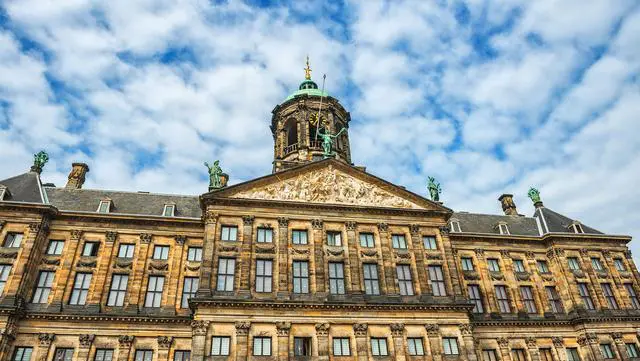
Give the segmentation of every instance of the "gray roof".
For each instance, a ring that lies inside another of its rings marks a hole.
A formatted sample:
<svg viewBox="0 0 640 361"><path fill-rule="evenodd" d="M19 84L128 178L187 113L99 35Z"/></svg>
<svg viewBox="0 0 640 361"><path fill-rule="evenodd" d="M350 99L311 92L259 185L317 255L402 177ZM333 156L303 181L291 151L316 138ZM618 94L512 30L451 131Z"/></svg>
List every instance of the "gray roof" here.
<svg viewBox="0 0 640 361"><path fill-rule="evenodd" d="M542 227L548 232L575 233L568 228L572 224L577 221L558 213L548 208L544 207L540 207L535 210L534 217L542 217L545 221L540 223L542 223ZM603 233L595 229L580 223L584 232L588 234L603 234Z"/></svg>
<svg viewBox="0 0 640 361"><path fill-rule="evenodd" d="M190 196L146 193L140 192L129 192L102 190L55 188L51 187L44 187L45 191L48 196L49 202L60 210L72 211L95 212L97 211L100 201L108 198L112 200L112 204L111 213L142 215L154 215L161 216L165 205L172 203L176 204L175 213L175 217L184 217L201 218L201 211L198 196Z"/></svg>
<svg viewBox="0 0 640 361"><path fill-rule="evenodd" d="M507 224L510 235L535 236L540 236L537 224L535 218L532 217L518 216L480 214L462 212L457 212L452 215L451 219L458 219L462 233L468 232L469 233L500 234L498 227L499 222L503 222Z"/></svg>
<svg viewBox="0 0 640 361"><path fill-rule="evenodd" d="M43 203L40 180L38 174L35 172L28 172L23 174L9 178L0 181L0 185L5 186L8 191L3 200L8 201L39 203Z"/></svg>

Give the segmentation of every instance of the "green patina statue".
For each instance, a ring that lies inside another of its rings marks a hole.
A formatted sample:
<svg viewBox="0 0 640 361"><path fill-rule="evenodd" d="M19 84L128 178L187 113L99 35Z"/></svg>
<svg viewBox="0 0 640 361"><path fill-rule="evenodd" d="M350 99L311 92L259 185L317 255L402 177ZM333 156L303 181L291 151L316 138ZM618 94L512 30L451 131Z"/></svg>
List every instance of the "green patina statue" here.
<svg viewBox="0 0 640 361"><path fill-rule="evenodd" d="M48 162L49 158L48 154L44 151L43 150L33 155L35 156L34 157L34 162L31 168L31 171L39 173L41 173L43 168L47 162Z"/></svg>
<svg viewBox="0 0 640 361"><path fill-rule="evenodd" d="M437 202L439 201L439 197L442 191L441 188L440 183L436 182L435 178L429 176L428 179L428 190L430 194L430 196L432 200Z"/></svg>
<svg viewBox="0 0 640 361"><path fill-rule="evenodd" d="M534 204L539 202L541 201L540 194L539 190L533 187L531 187L528 192L527 194Z"/></svg>
<svg viewBox="0 0 640 361"><path fill-rule="evenodd" d="M209 176L210 180L209 189L216 189L223 188L223 177L224 173L219 165L219 159L213 162L213 166L211 166L206 162L203 163L208 169Z"/></svg>
<svg viewBox="0 0 640 361"><path fill-rule="evenodd" d="M317 133L321 138L322 136L323 158L327 158L335 156L336 152L332 150L333 144L333 139L337 138L340 134L346 130L345 128L341 129L337 134L333 135L329 131L321 132L322 128L320 128Z"/></svg>

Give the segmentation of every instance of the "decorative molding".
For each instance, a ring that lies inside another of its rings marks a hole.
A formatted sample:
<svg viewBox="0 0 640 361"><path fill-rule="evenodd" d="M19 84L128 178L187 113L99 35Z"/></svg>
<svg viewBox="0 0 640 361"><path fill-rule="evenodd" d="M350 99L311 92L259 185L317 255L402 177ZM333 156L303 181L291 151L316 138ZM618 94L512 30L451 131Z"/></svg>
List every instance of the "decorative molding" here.
<svg viewBox="0 0 640 361"><path fill-rule="evenodd" d="M313 219L311 222L313 230L314 229L322 229L323 227L323 220L319 219Z"/></svg>
<svg viewBox="0 0 640 361"><path fill-rule="evenodd" d="M556 336L552 337L552 342L554 346L555 347L557 348L564 347L564 341L563 337L559 336Z"/></svg>
<svg viewBox="0 0 640 361"><path fill-rule="evenodd" d="M504 249L500 251L501 256L504 258L511 258L511 255L509 250L504 250Z"/></svg>
<svg viewBox="0 0 640 361"><path fill-rule="evenodd" d="M509 346L509 339L505 337L501 337L497 338L497 343L500 348L508 348Z"/></svg>
<svg viewBox="0 0 640 361"><path fill-rule="evenodd" d="M174 338L170 336L158 336L157 339L158 348L163 349L169 349L171 346L173 342Z"/></svg>
<svg viewBox="0 0 640 361"><path fill-rule="evenodd" d="M589 250L585 248L583 248L579 250L580 255L586 257L590 256L589 255Z"/></svg>
<svg viewBox="0 0 640 361"><path fill-rule="evenodd" d="M459 324L459 328L462 336L472 336L473 334L473 325L466 323L462 324Z"/></svg>
<svg viewBox="0 0 640 361"><path fill-rule="evenodd" d="M440 332L439 325L437 324L426 324L425 326L428 336L439 336Z"/></svg>
<svg viewBox="0 0 640 361"><path fill-rule="evenodd" d="M394 251L396 259L405 260L409 260L413 257L411 257L411 253L405 251L401 252L400 251L396 251L395 253Z"/></svg>
<svg viewBox="0 0 640 361"><path fill-rule="evenodd" d="M402 323L393 323L389 325L391 332L392 336L397 337L402 337L404 333L405 327L406 326Z"/></svg>
<svg viewBox="0 0 640 361"><path fill-rule="evenodd" d="M191 320L192 335L195 336L205 336L207 333L210 321L206 320L193 320L192 322Z"/></svg>
<svg viewBox="0 0 640 361"><path fill-rule="evenodd" d="M537 339L534 337L526 337L525 340L527 348L536 348L537 346Z"/></svg>
<svg viewBox="0 0 640 361"><path fill-rule="evenodd" d="M152 234L148 233L141 233L139 237L141 242L146 244L151 243L153 236Z"/></svg>
<svg viewBox="0 0 640 361"><path fill-rule="evenodd" d="M329 323L317 323L316 325L315 323L316 335L319 336L328 336L330 325Z"/></svg>
<svg viewBox="0 0 640 361"><path fill-rule="evenodd" d="M199 270L201 266L201 262L193 261L187 261L185 264L185 270L192 271L197 271Z"/></svg>
<svg viewBox="0 0 640 361"><path fill-rule="evenodd" d="M114 268L129 269L131 269L132 268L133 260L128 258L116 258L116 259L114 263Z"/></svg>
<svg viewBox="0 0 640 361"><path fill-rule="evenodd" d="M291 327L291 322L276 322L276 327L278 336L289 336L289 334Z"/></svg>
<svg viewBox="0 0 640 361"><path fill-rule="evenodd" d="M18 252L19 252L19 248L13 248L3 247L1 248L0 249L0 258L14 259L17 258Z"/></svg>
<svg viewBox="0 0 640 361"><path fill-rule="evenodd" d="M79 240L82 238L84 231L80 230L72 230L70 233L70 239L73 240Z"/></svg>
<svg viewBox="0 0 640 361"><path fill-rule="evenodd" d="M620 345L624 345L624 343L623 334L620 332L614 332L610 334L616 344Z"/></svg>
<svg viewBox="0 0 640 361"><path fill-rule="evenodd" d="M581 347L585 347L588 346L588 342L586 337L583 335L582 335L577 338L577 342Z"/></svg>
<svg viewBox="0 0 640 361"><path fill-rule="evenodd" d="M44 265L53 265L55 266L60 265L60 256L52 256L44 255L41 260L41 263Z"/></svg>
<svg viewBox="0 0 640 361"><path fill-rule="evenodd" d="M94 268L97 266L97 262L96 257L90 257L82 256L78 261L76 265L76 267L83 268Z"/></svg>
<svg viewBox="0 0 640 361"><path fill-rule="evenodd" d="M353 325L353 329L356 337L365 337L367 336L368 324L364 323L357 323Z"/></svg>
<svg viewBox="0 0 640 361"><path fill-rule="evenodd" d="M225 245L221 243L219 243L218 247L218 251L223 252L237 252L238 250L238 246L236 245Z"/></svg>
<svg viewBox="0 0 640 361"><path fill-rule="evenodd" d="M149 263L148 270L161 271L168 271L169 267L168 262L167 260L151 260Z"/></svg>
<svg viewBox="0 0 640 361"><path fill-rule="evenodd" d="M92 344L95 338L95 334L81 334L79 337L79 343L80 347L87 348L91 347Z"/></svg>
<svg viewBox="0 0 640 361"><path fill-rule="evenodd" d="M176 235L175 234L174 239L176 243L177 244L181 246L185 244L187 240L187 236L183 235Z"/></svg>
<svg viewBox="0 0 640 361"><path fill-rule="evenodd" d="M531 251L527 251L526 253L525 251L525 257L530 260L535 260L535 253Z"/></svg>
<svg viewBox="0 0 640 361"><path fill-rule="evenodd" d="M479 280L480 278L480 277L477 271L473 270L464 270L462 271L464 279L469 280Z"/></svg>
<svg viewBox="0 0 640 361"><path fill-rule="evenodd" d="M326 247L325 251L328 256L340 256L344 254L344 250L342 247L338 247L326 246Z"/></svg>
<svg viewBox="0 0 640 361"><path fill-rule="evenodd" d="M211 210L206 210L206 211L203 215L203 220L205 224L209 224L209 225L218 223L217 222L217 220L219 216L215 211Z"/></svg>
<svg viewBox="0 0 640 361"><path fill-rule="evenodd" d="M474 251L476 255L479 260L483 260L484 258L484 250L479 248L477 249L474 250Z"/></svg>
<svg viewBox="0 0 640 361"><path fill-rule="evenodd" d="M33 222L28 225L28 228L29 232L36 234L38 233L41 227L41 224L39 223Z"/></svg>
<svg viewBox="0 0 640 361"><path fill-rule="evenodd" d="M9 322L6 326L0 333L3 336L10 340L14 340L16 335L17 327L14 322Z"/></svg>
<svg viewBox="0 0 640 361"><path fill-rule="evenodd" d="M439 228L440 234L444 236L448 236L450 232L450 230L448 226L440 226Z"/></svg>
<svg viewBox="0 0 640 361"><path fill-rule="evenodd" d="M53 333L39 333L38 336L39 343L41 347L49 347L55 338L55 334Z"/></svg>
<svg viewBox="0 0 640 361"><path fill-rule="evenodd" d="M118 337L119 346L121 349L126 348L128 348L127 349L131 347L135 338L135 336L129 335L122 335Z"/></svg>
<svg viewBox="0 0 640 361"><path fill-rule="evenodd" d="M116 241L118 237L118 232L114 231L109 231L105 232L105 238L106 242L110 242L112 243Z"/></svg>
<svg viewBox="0 0 640 361"><path fill-rule="evenodd" d="M293 247L292 246L291 251L293 254L304 255L308 255L310 252L311 251L307 248Z"/></svg>
<svg viewBox="0 0 640 361"><path fill-rule="evenodd" d="M587 340L589 344L599 344L599 340L597 334L594 332L590 332L585 334Z"/></svg>
<svg viewBox="0 0 640 361"><path fill-rule="evenodd" d="M377 225L379 232L384 232L384 233L388 232L389 228L388 224L386 223L380 222L382 223L378 223Z"/></svg>
<svg viewBox="0 0 640 361"><path fill-rule="evenodd" d="M357 222L352 221L348 221L344 223L347 231L355 231L357 227Z"/></svg>
<svg viewBox="0 0 640 361"><path fill-rule="evenodd" d="M413 224L409 225L410 234L414 236L419 236L420 234L420 225L418 224Z"/></svg>
<svg viewBox="0 0 640 361"><path fill-rule="evenodd" d="M525 271L523 272L514 272L514 275L517 280L522 281L529 281L531 276L531 275L529 272Z"/></svg>
<svg viewBox="0 0 640 361"><path fill-rule="evenodd" d="M500 271L488 271L489 275L492 280L504 280L504 274Z"/></svg>
<svg viewBox="0 0 640 361"><path fill-rule="evenodd" d="M253 224L255 220L255 216L251 215L246 215L242 216L243 223L245 226L249 226L253 225Z"/></svg>
<svg viewBox="0 0 640 361"><path fill-rule="evenodd" d="M277 220L279 227L283 228L287 228L289 223L289 219L285 217L278 217Z"/></svg>
<svg viewBox="0 0 640 361"><path fill-rule="evenodd" d="M443 258L442 254L440 252L434 251L429 251L425 253L425 255L427 260L442 260Z"/></svg>
<svg viewBox="0 0 640 361"><path fill-rule="evenodd" d="M251 322L245 321L238 321L236 322L235 323L236 335L239 336L244 335L248 335L251 326Z"/></svg>
<svg viewBox="0 0 640 361"><path fill-rule="evenodd" d="M376 249L374 248L370 249L362 249L360 252L361 256L364 257L377 257L378 254Z"/></svg>
<svg viewBox="0 0 640 361"><path fill-rule="evenodd" d="M256 253L265 254L274 254L275 252L275 245L272 244L268 246L260 246L256 245L255 247L255 251Z"/></svg>
<svg viewBox="0 0 640 361"><path fill-rule="evenodd" d="M604 249L603 251L602 249L602 254L605 258L610 259L611 257L611 253L608 249Z"/></svg>

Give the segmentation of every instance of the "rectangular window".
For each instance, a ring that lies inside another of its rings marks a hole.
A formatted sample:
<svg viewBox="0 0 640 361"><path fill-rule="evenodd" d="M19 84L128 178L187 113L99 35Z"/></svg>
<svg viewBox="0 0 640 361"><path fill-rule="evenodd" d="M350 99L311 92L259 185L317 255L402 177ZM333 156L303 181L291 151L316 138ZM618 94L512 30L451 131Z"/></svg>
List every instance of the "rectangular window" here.
<svg viewBox="0 0 640 361"><path fill-rule="evenodd" d="M221 226L221 240L224 241L237 241L237 226Z"/></svg>
<svg viewBox="0 0 640 361"><path fill-rule="evenodd" d="M74 349L70 348L57 348L54 355L53 361L72 361L74 352Z"/></svg>
<svg viewBox="0 0 640 361"><path fill-rule="evenodd" d="M581 361L577 348L566 348L567 360L568 361Z"/></svg>
<svg viewBox="0 0 640 361"><path fill-rule="evenodd" d="M292 233L292 243L295 245L304 245L308 244L308 235L306 230L293 230Z"/></svg>
<svg viewBox="0 0 640 361"><path fill-rule="evenodd" d="M501 313L511 313L509 298L508 296L506 287L502 285L496 285L495 288L496 298L498 303L499 309Z"/></svg>
<svg viewBox="0 0 640 361"><path fill-rule="evenodd" d="M443 339L443 350L445 355L457 355L459 354L458 343L456 338L446 337L444 338Z"/></svg>
<svg viewBox="0 0 640 361"><path fill-rule="evenodd" d="M333 355L336 356L350 356L350 343L349 338L333 338Z"/></svg>
<svg viewBox="0 0 640 361"><path fill-rule="evenodd" d="M474 308L473 308L472 312L477 314L484 313L484 308L480 288L478 285L468 285L468 291L470 299L474 304Z"/></svg>
<svg viewBox="0 0 640 361"><path fill-rule="evenodd" d="M512 355L512 361L527 361L526 356L524 349L516 348L517 349L512 349L511 353Z"/></svg>
<svg viewBox="0 0 640 361"><path fill-rule="evenodd" d="M12 265L0 264L0 295L2 295L3 291L8 280L9 275L11 270Z"/></svg>
<svg viewBox="0 0 640 361"><path fill-rule="evenodd" d="M335 231L327 231L327 245L332 246L342 246L341 237L341 232Z"/></svg>
<svg viewBox="0 0 640 361"><path fill-rule="evenodd" d="M187 260L189 261L196 262L201 262L202 260L202 248L200 247L189 247L188 250Z"/></svg>
<svg viewBox="0 0 640 361"><path fill-rule="evenodd" d="M271 338L269 337L254 337L253 348L253 355L256 356L271 356Z"/></svg>
<svg viewBox="0 0 640 361"><path fill-rule="evenodd" d="M175 212L175 205L165 205L163 211L163 216L168 217L173 217Z"/></svg>
<svg viewBox="0 0 640 361"><path fill-rule="evenodd" d="M617 258L615 259L614 260L614 265L616 269L617 270L622 272L626 270L626 268L624 264L622 259L618 258Z"/></svg>
<svg viewBox="0 0 640 361"><path fill-rule="evenodd" d="M393 235L392 236L392 247L395 249L407 249L407 243L404 235L395 234Z"/></svg>
<svg viewBox="0 0 640 361"><path fill-rule="evenodd" d="M615 310L619 309L619 307L614 295L610 284L608 283L602 283L601 285L603 292L603 294L606 300L609 307L609 309L613 309Z"/></svg>
<svg viewBox="0 0 640 361"><path fill-rule="evenodd" d="M474 266L472 258L468 257L463 257L461 258L462 270L465 271L474 271Z"/></svg>
<svg viewBox="0 0 640 361"><path fill-rule="evenodd" d="M329 262L328 267L329 265L329 272L330 294L345 294L344 269L343 263L335 262Z"/></svg>
<svg viewBox="0 0 640 361"><path fill-rule="evenodd" d="M39 275L37 285L34 294L32 302L35 303L48 303L48 298L52 288L55 272L49 271L41 271Z"/></svg>
<svg viewBox="0 0 640 361"><path fill-rule="evenodd" d="M308 261L293 261L292 267L293 269L293 293L304 294L309 293L309 280Z"/></svg>
<svg viewBox="0 0 640 361"><path fill-rule="evenodd" d="M397 278L399 286L400 294L403 295L414 295L411 272L409 265L397 265L396 268Z"/></svg>
<svg viewBox="0 0 640 361"><path fill-rule="evenodd" d="M3 247L14 248L19 248L21 244L23 238L23 234L19 233L9 232L6 236L3 245Z"/></svg>
<svg viewBox="0 0 640 361"><path fill-rule="evenodd" d="M543 361L554 361L551 350L550 348L541 348L539 349L540 355L540 360Z"/></svg>
<svg viewBox="0 0 640 361"><path fill-rule="evenodd" d="M424 355L424 350L423 339L421 338L407 338L408 351L409 355L416 356L420 356Z"/></svg>
<svg viewBox="0 0 640 361"><path fill-rule="evenodd" d="M450 228L451 232L457 232L457 233L461 232L461 230L460 223L457 221L451 221L450 224Z"/></svg>
<svg viewBox="0 0 640 361"><path fill-rule="evenodd" d="M234 291L235 260L234 258L219 258L218 263L217 291Z"/></svg>
<svg viewBox="0 0 640 361"><path fill-rule="evenodd" d="M89 257L93 257L97 256L99 248L100 243L98 242L85 242L83 247L82 256Z"/></svg>
<svg viewBox="0 0 640 361"><path fill-rule="evenodd" d="M107 306L123 306L126 294L128 281L128 275L120 274L113 274L112 279L111 286L107 303Z"/></svg>
<svg viewBox="0 0 640 361"><path fill-rule="evenodd" d="M311 356L311 338L307 337L294 337L294 356Z"/></svg>
<svg viewBox="0 0 640 361"><path fill-rule="evenodd" d="M583 302L584 307L588 310L595 310L595 307L589 291L588 287L586 283L578 283L577 285L579 293L580 296Z"/></svg>
<svg viewBox="0 0 640 361"><path fill-rule="evenodd" d="M273 241L273 229L267 228L258 228L257 231L257 242L260 243L272 243Z"/></svg>
<svg viewBox="0 0 640 361"><path fill-rule="evenodd" d="M260 260L256 260L256 292L268 293L272 292L273 264L273 260L262 260L258 259Z"/></svg>
<svg viewBox="0 0 640 361"><path fill-rule="evenodd" d="M509 227L505 224L499 224L499 231L501 235L508 235L510 234L508 228Z"/></svg>
<svg viewBox="0 0 640 361"><path fill-rule="evenodd" d="M165 278L162 276L149 276L149 279L147 287L147 291L145 301L145 307L152 308L156 308L161 306L162 296Z"/></svg>
<svg viewBox="0 0 640 361"><path fill-rule="evenodd" d="M121 258L133 258L135 246L134 244L120 244L118 252L118 257Z"/></svg>
<svg viewBox="0 0 640 361"><path fill-rule="evenodd" d="M94 361L112 361L113 359L113 349L97 349L94 357Z"/></svg>
<svg viewBox="0 0 640 361"><path fill-rule="evenodd" d="M30 361L31 356L33 351L32 347L16 347L14 353L12 360L13 361Z"/></svg>
<svg viewBox="0 0 640 361"><path fill-rule="evenodd" d="M625 283L624 286L630 298L633 309L640 309L640 301L631 283Z"/></svg>
<svg viewBox="0 0 640 361"><path fill-rule="evenodd" d="M433 236L423 236L422 238L425 250L437 250L437 242L435 237Z"/></svg>
<svg viewBox="0 0 640 361"><path fill-rule="evenodd" d="M498 361L496 354L496 351L493 349L485 349L483 350L482 351L483 361Z"/></svg>
<svg viewBox="0 0 640 361"><path fill-rule="evenodd" d="M614 357L613 351L610 344L601 344L600 347L602 353L604 358L607 359L613 359Z"/></svg>
<svg viewBox="0 0 640 361"><path fill-rule="evenodd" d="M525 269L523 261L520 259L515 259L513 262L515 272L525 272Z"/></svg>
<svg viewBox="0 0 640 361"><path fill-rule="evenodd" d="M627 354L629 357L630 358L636 358L640 357L640 353L636 344L634 343L627 343L625 346Z"/></svg>
<svg viewBox="0 0 640 361"><path fill-rule="evenodd" d="M365 263L363 266L363 270L365 289L365 293L368 295L379 295L380 293L378 273L377 264Z"/></svg>
<svg viewBox="0 0 640 361"><path fill-rule="evenodd" d="M593 269L597 271L603 271L603 266L600 259L595 257L594 257L590 259L592 260L591 261Z"/></svg>
<svg viewBox="0 0 640 361"><path fill-rule="evenodd" d="M580 270L580 268L581 268L577 257L568 257L567 259L568 265L571 270Z"/></svg>
<svg viewBox="0 0 640 361"><path fill-rule="evenodd" d="M388 354L387 342L386 338L371 338L371 345L372 355L375 356L387 356Z"/></svg>
<svg viewBox="0 0 640 361"><path fill-rule="evenodd" d="M76 273L75 279L69 302L70 305L85 305L92 277L92 273Z"/></svg>
<svg viewBox="0 0 640 361"><path fill-rule="evenodd" d="M46 254L49 255L61 255L64 247L64 241L60 240L50 240L47 250Z"/></svg>
<svg viewBox="0 0 640 361"><path fill-rule="evenodd" d="M228 356L230 353L230 337L226 336L212 336L212 349L211 356Z"/></svg>
<svg viewBox="0 0 640 361"><path fill-rule="evenodd" d="M432 293L435 296L446 296L445 282L444 279L442 268L441 266L433 265L428 267L429 279L431 283Z"/></svg>
<svg viewBox="0 0 640 361"><path fill-rule="evenodd" d="M359 238L360 236L360 246L363 247L367 248L371 248L375 246L374 237L375 236L371 233L360 233Z"/></svg>
<svg viewBox="0 0 640 361"><path fill-rule="evenodd" d="M154 245L153 259L156 260L167 260L168 258L169 250L169 246L165 246L157 245L155 247Z"/></svg>
<svg viewBox="0 0 640 361"><path fill-rule="evenodd" d="M546 261L540 260L538 261L537 262L537 267L539 272L542 273L549 273L550 271L548 267L548 263Z"/></svg>
<svg viewBox="0 0 640 361"><path fill-rule="evenodd" d="M528 286L521 286L520 289L521 297L527 313L537 313L537 311L533 295L532 287Z"/></svg>
<svg viewBox="0 0 640 361"><path fill-rule="evenodd" d="M174 353L174 361L190 361L190 351L176 350Z"/></svg>
<svg viewBox="0 0 640 361"><path fill-rule="evenodd" d="M153 359L153 351L151 350L136 350L135 355L135 360L133 361L152 361Z"/></svg>
<svg viewBox="0 0 640 361"><path fill-rule="evenodd" d="M196 293L199 287L199 277L185 277L184 280L182 295L181 306L183 308L188 308L189 306L188 302L190 298L196 297Z"/></svg>
<svg viewBox="0 0 640 361"><path fill-rule="evenodd" d="M100 201L99 206L97 210L98 213L109 213L111 207L111 201Z"/></svg>
<svg viewBox="0 0 640 361"><path fill-rule="evenodd" d="M487 262L489 270L495 272L500 272L500 267L499 263L497 259L489 258L491 259L487 259Z"/></svg>
<svg viewBox="0 0 640 361"><path fill-rule="evenodd" d="M563 307L562 302L558 293L555 287L553 286L548 286L544 288L546 289L547 297L553 313L563 313Z"/></svg>

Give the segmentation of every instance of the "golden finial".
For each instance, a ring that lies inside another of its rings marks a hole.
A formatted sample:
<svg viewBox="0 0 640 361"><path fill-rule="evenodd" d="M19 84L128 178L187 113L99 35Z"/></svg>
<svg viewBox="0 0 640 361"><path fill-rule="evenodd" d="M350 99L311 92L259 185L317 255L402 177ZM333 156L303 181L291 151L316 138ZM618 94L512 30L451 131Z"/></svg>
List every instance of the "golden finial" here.
<svg viewBox="0 0 640 361"><path fill-rule="evenodd" d="M309 57L307 54L306 62L305 75L305 79L307 80L311 80L311 71L312 71L309 64Z"/></svg>

